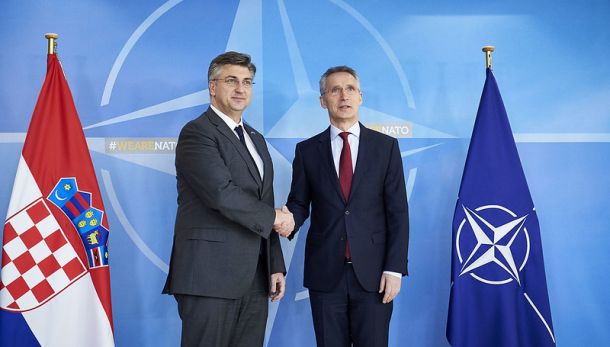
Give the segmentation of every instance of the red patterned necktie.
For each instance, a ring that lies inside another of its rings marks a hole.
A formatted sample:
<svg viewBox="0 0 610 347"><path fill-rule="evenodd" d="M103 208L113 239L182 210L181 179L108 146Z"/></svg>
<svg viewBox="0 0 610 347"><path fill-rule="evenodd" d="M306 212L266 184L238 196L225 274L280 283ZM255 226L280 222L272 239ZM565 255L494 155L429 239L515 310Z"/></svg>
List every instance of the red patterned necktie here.
<svg viewBox="0 0 610 347"><path fill-rule="evenodd" d="M351 153L351 149L348 140L349 132L343 132L339 134L343 141L343 146L340 157L339 164L339 178L341 187L345 200L348 201L349 199L350 192L353 174L353 169ZM346 237L345 256L346 259L351 260L351 253L349 245L347 238Z"/></svg>

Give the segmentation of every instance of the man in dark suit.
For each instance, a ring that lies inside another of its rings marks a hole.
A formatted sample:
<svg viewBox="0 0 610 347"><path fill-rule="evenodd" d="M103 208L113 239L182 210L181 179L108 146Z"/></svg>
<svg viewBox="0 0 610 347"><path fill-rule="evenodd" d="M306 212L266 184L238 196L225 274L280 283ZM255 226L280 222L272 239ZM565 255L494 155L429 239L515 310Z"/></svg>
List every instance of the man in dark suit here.
<svg viewBox="0 0 610 347"><path fill-rule="evenodd" d="M228 52L218 56L211 62L208 73L208 82L211 104L209 109L199 117L186 124L180 134L176 150L176 162L178 205L169 273L163 292L175 296L182 321L182 346L224 347L229 346L262 346L268 310L268 297L277 302L284 294L285 283L284 276L286 271L278 236L272 229L293 229L291 214L274 209L273 176L272 162L263 136L242 121L242 115L251 100L254 74L257 70L247 54Z"/></svg>
<svg viewBox="0 0 610 347"><path fill-rule="evenodd" d="M400 289L402 276L407 275L408 223L408 210L401 156L397 140L366 128L358 120L358 109L362 101L358 77L354 70L343 65L326 70L320 81L320 104L328 111L331 126L322 133L297 144L293 164L293 177L287 207L293 213L296 226L291 238L309 216L311 206L311 222L306 241L304 273L304 284L309 290L316 339L318 347L364 347L387 346L389 326L392 310L392 301Z"/></svg>

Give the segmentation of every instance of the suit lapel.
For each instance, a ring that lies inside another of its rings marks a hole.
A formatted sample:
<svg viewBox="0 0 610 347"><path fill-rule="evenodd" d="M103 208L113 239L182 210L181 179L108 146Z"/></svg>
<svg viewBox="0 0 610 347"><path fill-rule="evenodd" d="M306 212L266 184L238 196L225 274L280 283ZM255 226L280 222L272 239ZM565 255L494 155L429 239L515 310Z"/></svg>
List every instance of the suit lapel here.
<svg viewBox="0 0 610 347"><path fill-rule="evenodd" d="M368 170L368 164L375 162L373 156L371 140L369 132L370 130L360 123L360 133L357 159L353 177L352 182L350 193L350 198L353 197L359 185L362 181Z"/></svg>
<svg viewBox="0 0 610 347"><path fill-rule="evenodd" d="M337 171L336 171L332 154L332 151L330 139L330 126L328 129L319 135L319 142L318 149L321 160L321 165L326 168L327 174L331 181L333 186L341 201L346 202L342 192L338 175Z"/></svg>
<svg viewBox="0 0 610 347"><path fill-rule="evenodd" d="M264 137L248 125L244 123L245 130L247 131L249 136L253 142L257 151L263 162L263 171L264 175L262 185L262 191L264 191L269 188L269 187L272 182L273 175L273 171L272 160L267 147L265 141Z"/></svg>
<svg viewBox="0 0 610 347"><path fill-rule="evenodd" d="M208 116L210 120L217 128L232 144L236 149L246 164L251 175L258 185L260 190L262 187L262 183L258 172L255 164L251 158L249 153L246 147L242 144L237 136L232 129L230 129L224 121L210 108L207 112Z"/></svg>

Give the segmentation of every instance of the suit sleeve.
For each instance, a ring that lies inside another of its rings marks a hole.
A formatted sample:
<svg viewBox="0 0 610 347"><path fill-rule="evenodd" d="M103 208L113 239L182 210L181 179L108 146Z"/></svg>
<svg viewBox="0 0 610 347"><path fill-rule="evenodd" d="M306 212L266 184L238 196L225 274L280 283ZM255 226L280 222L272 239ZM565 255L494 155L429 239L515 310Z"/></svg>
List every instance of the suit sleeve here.
<svg viewBox="0 0 610 347"><path fill-rule="evenodd" d="M224 161L219 150L218 144L216 139L208 135L194 124L190 122L181 132L176 154L176 164L177 174L181 175L202 201L208 206L216 210L228 219L243 226L265 238L269 237L275 217L275 209L268 205L251 194L245 192L233 182L231 173Z"/></svg>
<svg viewBox="0 0 610 347"><path fill-rule="evenodd" d="M309 216L310 208L311 196L309 183L306 174L303 158L301 152L301 145L297 144L295 151L295 157L293 161L293 167L291 188L286 205L293 214L295 222L295 228L292 233L287 237L290 241Z"/></svg>
<svg viewBox="0 0 610 347"><path fill-rule="evenodd" d="M397 139L393 139L389 163L385 177L383 197L385 202L386 226L387 234L386 255L384 267L384 271L391 271L408 275L407 267L409 232L409 223L408 206L405 183L402 161Z"/></svg>
<svg viewBox="0 0 610 347"><path fill-rule="evenodd" d="M286 274L286 269L285 265L279 237L278 233L274 232L269 236L270 242L270 273L272 274L277 273L281 273Z"/></svg>

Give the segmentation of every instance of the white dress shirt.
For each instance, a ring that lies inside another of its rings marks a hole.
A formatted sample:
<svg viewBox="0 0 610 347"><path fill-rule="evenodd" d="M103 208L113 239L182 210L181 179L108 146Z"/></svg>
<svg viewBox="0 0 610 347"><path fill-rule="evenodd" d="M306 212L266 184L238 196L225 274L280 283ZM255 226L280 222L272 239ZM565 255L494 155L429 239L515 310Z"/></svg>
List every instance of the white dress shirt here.
<svg viewBox="0 0 610 347"><path fill-rule="evenodd" d="M247 129L243 125L243 119L240 119L240 123L237 123L231 118L217 109L217 108L210 104L210 106L215 113L222 119L233 132L238 139L240 138L235 130L236 126L242 126L243 130L244 137L246 142L246 146L251 155L254 160L256 166L260 175L262 181L264 177L264 165L261 157L257 151L255 146L252 140L249 135Z"/></svg>
<svg viewBox="0 0 610 347"><path fill-rule="evenodd" d="M332 155L337 175L339 175L339 164L341 152L343 148L343 139L338 135L343 131L331 124L330 129L330 135ZM358 154L360 130L360 126L359 122L357 122L346 131L350 133L348 136L348 140L350 147L352 162L352 170L355 170ZM384 271L384 274L388 274L402 279L402 274L390 271Z"/></svg>

